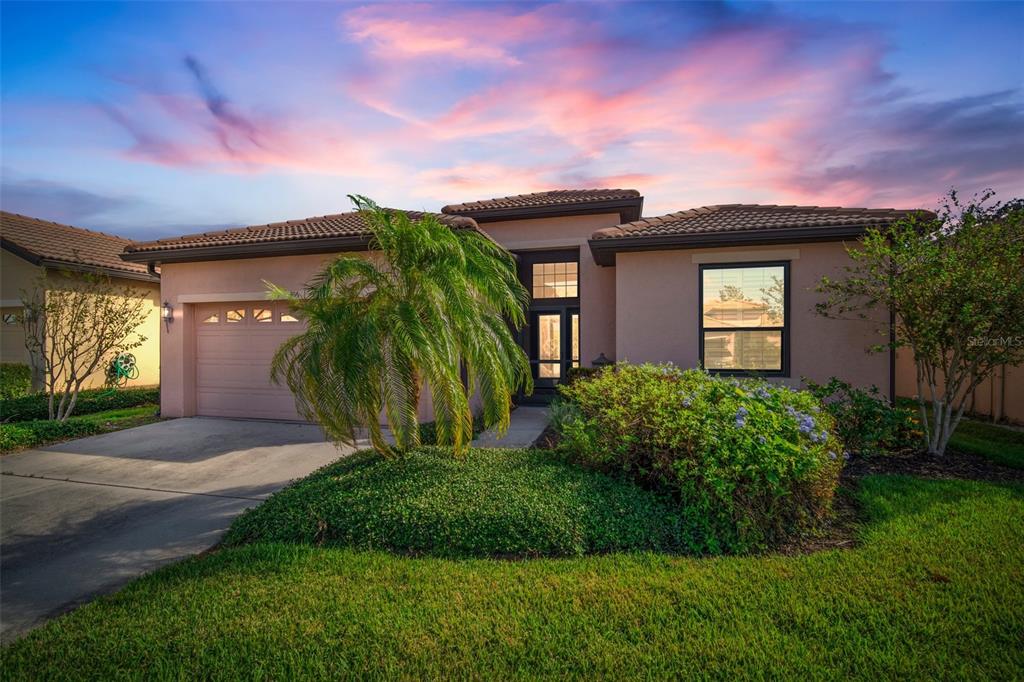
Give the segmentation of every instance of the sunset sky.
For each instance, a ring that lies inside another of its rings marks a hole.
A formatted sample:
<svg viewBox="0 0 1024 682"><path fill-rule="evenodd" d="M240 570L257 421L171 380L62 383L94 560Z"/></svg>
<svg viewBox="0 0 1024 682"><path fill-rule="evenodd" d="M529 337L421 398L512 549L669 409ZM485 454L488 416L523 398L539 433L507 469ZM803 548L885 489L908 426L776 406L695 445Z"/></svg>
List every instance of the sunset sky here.
<svg viewBox="0 0 1024 682"><path fill-rule="evenodd" d="M194 3L67 4L2 3L2 204L8 210L141 239L350 210L347 193L364 193L391 207L436 210L446 203L558 188L625 187L641 190L648 216L716 203L767 203L930 208L951 184L968 193L992 186L1002 198L1024 195L1023 3L685 3L468 4Z"/></svg>

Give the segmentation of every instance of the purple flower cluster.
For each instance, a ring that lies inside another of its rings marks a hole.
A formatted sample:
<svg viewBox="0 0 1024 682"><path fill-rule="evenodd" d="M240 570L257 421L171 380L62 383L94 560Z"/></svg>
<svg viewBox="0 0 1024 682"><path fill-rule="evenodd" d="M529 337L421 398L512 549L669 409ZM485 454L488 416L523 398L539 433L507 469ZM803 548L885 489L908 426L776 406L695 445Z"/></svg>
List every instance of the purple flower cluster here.
<svg viewBox="0 0 1024 682"><path fill-rule="evenodd" d="M798 428L801 433L807 435L812 443L825 443L828 439L829 435L826 430L817 431L817 425L812 415L803 413L796 410L791 406L787 406L786 410L789 415L796 419Z"/></svg>
<svg viewBox="0 0 1024 682"><path fill-rule="evenodd" d="M766 388L762 386L757 388L754 393L759 398L763 400L767 400L770 396L769 392Z"/></svg>
<svg viewBox="0 0 1024 682"><path fill-rule="evenodd" d="M735 417L735 426L738 428L743 428L746 423L746 419L749 413L745 407L741 406L737 410Z"/></svg>

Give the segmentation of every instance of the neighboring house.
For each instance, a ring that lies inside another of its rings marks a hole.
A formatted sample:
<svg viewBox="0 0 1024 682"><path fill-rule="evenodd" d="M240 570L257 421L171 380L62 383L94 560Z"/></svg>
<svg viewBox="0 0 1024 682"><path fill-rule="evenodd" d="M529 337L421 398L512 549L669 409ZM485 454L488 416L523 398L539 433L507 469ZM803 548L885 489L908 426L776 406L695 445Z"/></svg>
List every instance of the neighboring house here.
<svg viewBox="0 0 1024 682"><path fill-rule="evenodd" d="M703 365L718 372L758 374L796 386L804 376L820 381L836 375L860 386L875 384L887 395L894 389L893 356L864 352L879 340L875 328L887 325L887 314L875 322L826 320L813 312L819 297L812 289L822 276L840 277L849 259L843 244L905 215L907 211L754 205L712 206L641 220L643 199L635 190L555 190L448 206L441 214L453 227L478 228L518 255L520 278L532 295L527 326L519 337L533 365L537 399L549 399L572 365L590 365L602 356L610 360L672 362L684 367ZM298 418L289 392L268 380L272 352L300 325L282 304L266 301L266 280L297 291L336 253L366 251L370 235L358 214L347 213L129 245L122 257L128 262L161 267L162 298L173 306L173 322L162 331L162 413L168 416L206 415L287 419Z"/></svg>
<svg viewBox="0 0 1024 682"><path fill-rule="evenodd" d="M107 275L117 286L129 286L147 293L150 311L146 320L137 331L148 339L143 345L131 351L136 357L141 375L131 385L154 385L160 382L159 330L160 326L160 293L159 276L143 265L123 261L120 256L131 241L120 237L0 211L0 302L3 316L0 328L0 361L29 364L29 355L25 345L25 332L22 323L22 292L30 292L37 286L39 275L45 270L48 284L59 284L59 278L87 272ZM84 387L102 386L105 380L104 368L90 375Z"/></svg>

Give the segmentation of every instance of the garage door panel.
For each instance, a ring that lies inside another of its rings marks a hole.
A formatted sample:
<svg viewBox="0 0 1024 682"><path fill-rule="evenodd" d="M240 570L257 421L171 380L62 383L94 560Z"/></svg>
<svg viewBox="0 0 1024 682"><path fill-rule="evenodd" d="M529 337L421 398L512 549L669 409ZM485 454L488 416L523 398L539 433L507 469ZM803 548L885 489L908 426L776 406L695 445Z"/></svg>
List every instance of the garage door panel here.
<svg viewBox="0 0 1024 682"><path fill-rule="evenodd" d="M294 397L286 387L274 384L270 377L272 358L280 345L303 329L302 325L281 316L287 313L284 304L263 302L239 303L233 302L227 305L205 304L197 307L196 356L196 395L197 415L212 416L296 420L302 419L296 411ZM267 318L266 309L274 311L270 321L257 321L260 317ZM244 315L241 321L228 322L239 317L240 310Z"/></svg>

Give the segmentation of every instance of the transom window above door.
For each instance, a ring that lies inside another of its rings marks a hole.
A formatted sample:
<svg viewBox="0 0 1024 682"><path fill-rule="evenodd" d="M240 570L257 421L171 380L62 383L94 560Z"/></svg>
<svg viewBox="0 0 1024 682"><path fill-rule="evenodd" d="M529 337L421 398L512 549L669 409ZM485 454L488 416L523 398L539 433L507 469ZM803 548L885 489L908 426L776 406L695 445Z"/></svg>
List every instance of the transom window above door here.
<svg viewBox="0 0 1024 682"><path fill-rule="evenodd" d="M578 280L578 262L545 262L532 264L532 297L536 299L575 298L579 296Z"/></svg>
<svg viewBox="0 0 1024 682"><path fill-rule="evenodd" d="M237 303L211 304L201 304L197 312L199 323L205 327L225 325L256 327L274 326L278 324L295 324L300 322L286 302L268 302L255 304Z"/></svg>

